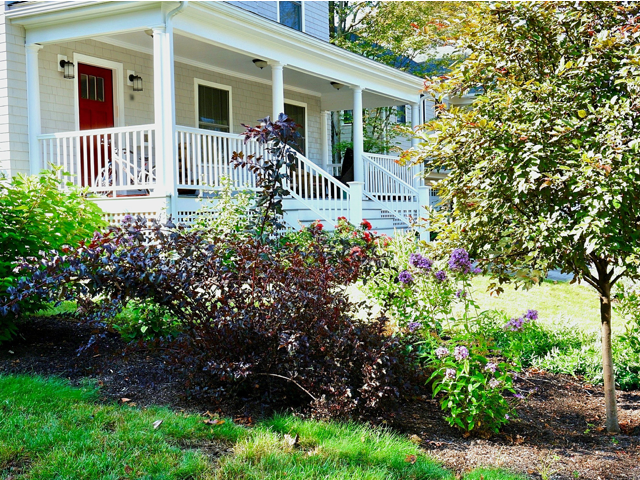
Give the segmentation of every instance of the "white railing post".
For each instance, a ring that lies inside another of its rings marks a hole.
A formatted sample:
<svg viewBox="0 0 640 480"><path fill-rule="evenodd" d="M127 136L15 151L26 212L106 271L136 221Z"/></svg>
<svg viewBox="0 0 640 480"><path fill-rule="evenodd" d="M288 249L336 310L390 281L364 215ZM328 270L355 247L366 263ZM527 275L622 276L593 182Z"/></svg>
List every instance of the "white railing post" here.
<svg viewBox="0 0 640 480"><path fill-rule="evenodd" d="M42 45L36 44L26 45L26 81L27 91L29 158L29 168L32 175L39 173L43 167L41 163L40 148L38 137L41 133L41 122L40 89L39 75L38 54L39 50L43 48Z"/></svg>
<svg viewBox="0 0 640 480"><path fill-rule="evenodd" d="M418 220L427 219L425 224L420 227L420 239L429 242L430 240L430 232L429 230L430 224L428 220L428 209L430 205L431 190L431 186L418 186Z"/></svg>
<svg viewBox="0 0 640 480"><path fill-rule="evenodd" d="M353 131L353 143L354 165L354 180L357 182L364 182L364 173L362 156L364 152L364 133L362 104L362 88L357 86L353 88L353 121L352 125Z"/></svg>
<svg viewBox="0 0 640 480"><path fill-rule="evenodd" d="M353 225L358 226L362 223L363 219L363 202L364 186L364 182L352 181L354 182L347 182L350 189L350 221Z"/></svg>

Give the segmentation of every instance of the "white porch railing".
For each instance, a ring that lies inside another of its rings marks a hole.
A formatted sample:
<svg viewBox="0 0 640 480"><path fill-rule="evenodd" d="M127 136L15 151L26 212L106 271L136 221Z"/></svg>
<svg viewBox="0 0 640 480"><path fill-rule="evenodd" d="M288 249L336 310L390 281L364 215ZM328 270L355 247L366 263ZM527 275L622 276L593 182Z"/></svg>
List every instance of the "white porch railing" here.
<svg viewBox="0 0 640 480"><path fill-rule="evenodd" d="M350 211L351 203L351 193L349 188L301 154L296 152L296 162L289 179L287 187L293 197L297 199L304 205L323 219L333 225L337 223L339 217L345 217L351 219Z"/></svg>
<svg viewBox="0 0 640 480"><path fill-rule="evenodd" d="M64 172L72 175L71 182L77 185L86 187L93 192L112 196L125 195L147 194L156 184L155 130L153 125L136 126L78 131L38 135L38 141L42 168L46 169L51 165L62 167Z"/></svg>
<svg viewBox="0 0 640 480"><path fill-rule="evenodd" d="M221 187L220 178L225 177L231 179L235 188L242 189L252 189L256 187L255 177L249 170L241 168L234 168L232 158L233 152L244 152L245 157L249 155L261 156L265 157L268 153L265 147L260 145L255 141L250 141L245 144L243 139L240 135L181 126L177 126L174 146L177 172L176 180L178 189L196 189L200 190L215 189Z"/></svg>
<svg viewBox="0 0 640 480"><path fill-rule="evenodd" d="M416 166L404 166L399 164L398 161L399 157L390 155L386 155L374 153L364 153L367 157L378 165L394 175L408 184L415 187L422 184L422 180L416 176L422 169L422 165Z"/></svg>
<svg viewBox="0 0 640 480"><path fill-rule="evenodd" d="M367 154L363 154L364 180L364 194L403 223L409 226L417 219L419 213L418 190L407 182L390 171L381 165Z"/></svg>

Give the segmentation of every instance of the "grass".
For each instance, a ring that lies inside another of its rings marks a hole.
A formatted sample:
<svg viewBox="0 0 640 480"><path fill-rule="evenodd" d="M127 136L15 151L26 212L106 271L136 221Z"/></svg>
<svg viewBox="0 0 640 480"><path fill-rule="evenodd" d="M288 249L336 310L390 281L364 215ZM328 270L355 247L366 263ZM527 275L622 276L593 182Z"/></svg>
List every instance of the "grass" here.
<svg viewBox="0 0 640 480"><path fill-rule="evenodd" d="M503 311L510 317L520 316L529 309L539 310L540 322L549 326L556 324L574 323L586 332L590 332L600 329L600 316L598 296L593 288L589 286L562 282L545 281L540 285L527 290L515 290L512 285L503 285L504 292L498 296L492 296L486 291L490 282L488 277L478 276L473 279L473 296L482 310L494 309ZM614 311L612 324L615 331L620 333L624 331L624 326L619 320Z"/></svg>
<svg viewBox="0 0 640 480"><path fill-rule="evenodd" d="M181 413L158 407L143 409L99 402L97 389L89 385L82 388L71 387L64 380L25 376L0 376L0 479L159 479L345 479L356 480L417 479L452 480L454 476L407 439L387 430L354 423L320 422L280 416L262 422L252 428L235 425L230 421L218 426L205 425L201 416ZM225 456L216 462L196 447L211 440L233 445L234 454ZM473 470L464 479L507 480L522 480L523 477L498 470ZM299 446L290 446L283 434L299 435ZM156 430L153 423L162 419L162 423Z"/></svg>

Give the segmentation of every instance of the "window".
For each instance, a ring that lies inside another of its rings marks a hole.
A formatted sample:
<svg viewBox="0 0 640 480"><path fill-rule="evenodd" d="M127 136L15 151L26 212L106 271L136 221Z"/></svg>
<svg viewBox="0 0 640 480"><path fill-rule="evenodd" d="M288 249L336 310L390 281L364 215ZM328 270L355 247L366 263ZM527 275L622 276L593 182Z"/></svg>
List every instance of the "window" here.
<svg viewBox="0 0 640 480"><path fill-rule="evenodd" d="M343 123L346 124L352 124L353 122L353 110L344 110L343 119Z"/></svg>
<svg viewBox="0 0 640 480"><path fill-rule="evenodd" d="M301 1L278 1L279 15L279 23L299 31L303 31L303 6Z"/></svg>
<svg viewBox="0 0 640 480"><path fill-rule="evenodd" d="M103 102L104 100L104 79L93 75L81 74L80 82L81 86L81 98L91 100Z"/></svg>
<svg viewBox="0 0 640 480"><path fill-rule="evenodd" d="M197 127L203 129L225 132L231 132L231 88L225 86L211 83L196 79L196 119Z"/></svg>
<svg viewBox="0 0 640 480"><path fill-rule="evenodd" d="M402 105L404 106L400 106L396 107L396 121L398 124L402 124L406 123L406 106Z"/></svg>
<svg viewBox="0 0 640 480"><path fill-rule="evenodd" d="M298 146L297 150L304 155L306 155L306 106L303 104L297 104L285 103L285 114L297 124L302 126L297 130L301 137L297 140Z"/></svg>

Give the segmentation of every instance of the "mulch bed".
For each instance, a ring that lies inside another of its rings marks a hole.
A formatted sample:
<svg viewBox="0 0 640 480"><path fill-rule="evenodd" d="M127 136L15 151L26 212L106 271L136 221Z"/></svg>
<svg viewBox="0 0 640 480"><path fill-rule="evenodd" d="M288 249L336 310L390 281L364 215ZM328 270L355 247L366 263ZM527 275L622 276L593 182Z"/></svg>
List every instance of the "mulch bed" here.
<svg viewBox="0 0 640 480"><path fill-rule="evenodd" d="M425 450L456 472L463 472L478 466L496 466L526 474L533 479L640 479L640 391L618 392L619 419L624 433L616 436L607 435L604 429L604 399L601 387L588 385L572 377L529 371L516 381L517 388L526 398L518 409L518 418L507 426L501 434L488 438L466 437L446 424L436 401L426 397L416 398L401 405L400 409L384 418L384 422L396 431L420 443ZM185 398L182 380L173 375L157 352L128 349L116 334L110 334L99 341L97 353L92 350L77 356L77 349L87 342L93 332L75 321L51 317L32 319L21 327L21 338L0 348L0 373L29 373L65 377L76 385L90 378L99 384L101 395L108 400L126 397L139 406L162 405L198 412L215 411L245 423L273 412L271 406L246 401L210 404Z"/></svg>

